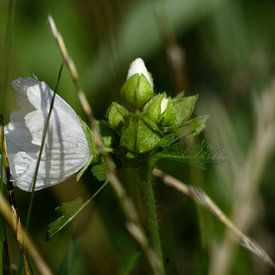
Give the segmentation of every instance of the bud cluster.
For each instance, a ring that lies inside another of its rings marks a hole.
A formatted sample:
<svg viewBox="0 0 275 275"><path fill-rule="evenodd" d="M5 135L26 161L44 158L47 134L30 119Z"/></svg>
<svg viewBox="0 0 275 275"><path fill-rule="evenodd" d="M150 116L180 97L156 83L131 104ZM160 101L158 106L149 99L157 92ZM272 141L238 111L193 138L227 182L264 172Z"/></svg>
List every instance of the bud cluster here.
<svg viewBox="0 0 275 275"><path fill-rule="evenodd" d="M120 135L120 145L133 154L139 154L148 152L156 148L159 144L162 138L169 133L177 131L190 117L193 111L197 96L192 96L184 97L182 93L174 98L169 97L166 93L162 93L154 95L154 90L152 78L141 58L136 58L131 64L128 73L127 79L121 90L121 95L127 106L127 108L115 102L112 103L108 110L106 115L109 126L115 130Z"/></svg>

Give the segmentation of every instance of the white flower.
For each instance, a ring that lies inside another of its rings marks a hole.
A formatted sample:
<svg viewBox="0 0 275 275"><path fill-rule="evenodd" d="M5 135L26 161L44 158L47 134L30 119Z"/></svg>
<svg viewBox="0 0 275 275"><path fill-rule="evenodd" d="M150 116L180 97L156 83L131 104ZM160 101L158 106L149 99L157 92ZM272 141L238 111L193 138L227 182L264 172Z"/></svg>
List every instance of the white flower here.
<svg viewBox="0 0 275 275"><path fill-rule="evenodd" d="M53 91L49 88L45 82L41 82L33 78L27 77L22 77L12 82L16 95L20 110L11 114L11 122L4 128L7 145L9 163L12 177L15 181L14 185L25 191L31 191L33 178L38 156L41 146L43 128L49 112ZM43 189L61 182L81 169L90 160L90 152L88 142L78 117L72 108L60 97L56 95L44 146L36 181L35 190Z"/></svg>
<svg viewBox="0 0 275 275"><path fill-rule="evenodd" d="M151 75L148 71L143 60L140 58L136 58L130 65L128 72L127 79L129 79L132 75L137 74L143 74L152 86L153 86L153 81Z"/></svg>

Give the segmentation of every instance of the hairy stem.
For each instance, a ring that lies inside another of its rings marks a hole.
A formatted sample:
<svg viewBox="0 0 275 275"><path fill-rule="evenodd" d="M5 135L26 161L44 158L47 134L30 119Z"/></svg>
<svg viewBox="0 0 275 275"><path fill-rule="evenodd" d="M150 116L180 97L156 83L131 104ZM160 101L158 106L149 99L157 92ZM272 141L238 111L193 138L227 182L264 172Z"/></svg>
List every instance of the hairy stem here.
<svg viewBox="0 0 275 275"><path fill-rule="evenodd" d="M147 177L145 178L141 177L142 181L140 185L140 189L142 197L144 212L145 212L146 222L148 233L149 241L153 249L158 255L160 259L161 263L160 264L160 274L165 274L165 270L163 260L162 249L161 245L159 228L156 204L153 186L151 179L151 177ZM143 174L144 172L146 170L143 170ZM140 171L140 175L142 175L141 173Z"/></svg>

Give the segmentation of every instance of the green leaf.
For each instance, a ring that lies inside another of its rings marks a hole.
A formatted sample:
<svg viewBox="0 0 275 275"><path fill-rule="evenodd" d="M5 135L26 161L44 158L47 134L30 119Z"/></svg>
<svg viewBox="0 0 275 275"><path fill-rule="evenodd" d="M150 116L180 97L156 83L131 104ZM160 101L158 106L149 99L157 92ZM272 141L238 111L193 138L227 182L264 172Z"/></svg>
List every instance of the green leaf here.
<svg viewBox="0 0 275 275"><path fill-rule="evenodd" d="M204 141L192 148L183 148L181 144L176 144L166 149L156 153L153 155L150 161L150 167L153 169L157 162L163 159L172 160L183 163L203 169L205 169L208 164L212 163L218 159L218 153L215 154L211 152L209 148L209 143L206 141Z"/></svg>
<svg viewBox="0 0 275 275"><path fill-rule="evenodd" d="M200 116L190 120L183 125L182 126L180 129L180 135L181 137L188 136L195 136L197 135L205 128L207 119L209 119L208 118L207 114L206 116Z"/></svg>
<svg viewBox="0 0 275 275"><path fill-rule="evenodd" d="M83 199L79 197L74 200L70 202L63 203L54 210L60 215L61 216L48 225L47 240L51 239L62 230L79 215L91 201L103 190L108 183L108 181L105 181L99 189L85 202L83 202Z"/></svg>
<svg viewBox="0 0 275 275"><path fill-rule="evenodd" d="M68 246L65 257L64 258L57 273L57 275L67 275L72 273L72 268L73 270L74 265L77 261L81 254L78 247L77 242L78 241L74 239L70 239L68 245Z"/></svg>
<svg viewBox="0 0 275 275"><path fill-rule="evenodd" d="M112 137L110 136L103 136L104 150L109 153L111 153L115 150L112 148Z"/></svg>
<svg viewBox="0 0 275 275"><path fill-rule="evenodd" d="M184 97L182 92L181 94L180 94L172 100L173 111L174 115L174 120L172 121L172 125L174 126L178 126L182 124L184 122L189 119L192 114L194 110L194 107L198 97L197 95L193 96Z"/></svg>
<svg viewBox="0 0 275 275"><path fill-rule="evenodd" d="M48 228L47 237L48 240L52 239L53 237L63 229L64 229L67 224L72 220L75 214L83 204L83 199L79 197L74 200L70 202L67 202L63 203L54 210L61 216L53 222L49 224Z"/></svg>
<svg viewBox="0 0 275 275"><path fill-rule="evenodd" d="M94 156L91 156L90 158L83 168L78 172L76 176L76 180L79 181L80 179L86 171L90 165L94 162Z"/></svg>
<svg viewBox="0 0 275 275"><path fill-rule="evenodd" d="M90 157L89 159L83 168L78 172L76 176L76 180L79 181L80 179L91 164L95 162L98 158L99 155L97 151L97 147L91 130L87 124L80 118L79 118L84 132L88 142L90 153Z"/></svg>
<svg viewBox="0 0 275 275"><path fill-rule="evenodd" d="M100 181L106 181L107 179L108 168L107 167L104 163L103 163L96 165L92 167L92 170L91 170L94 176Z"/></svg>
<svg viewBox="0 0 275 275"><path fill-rule="evenodd" d="M98 156L97 147L94 139L93 134L90 128L87 124L86 122L85 122L79 117L82 127L83 130L87 139L89 147L91 157L92 155L93 157L93 159L96 160Z"/></svg>
<svg viewBox="0 0 275 275"><path fill-rule="evenodd" d="M140 251L133 251L131 255L127 256L129 257L123 261L122 265L119 270L118 274L121 275L127 275L132 274L133 270L137 263L140 257L141 253Z"/></svg>
<svg viewBox="0 0 275 275"><path fill-rule="evenodd" d="M190 120L180 127L177 131L173 133L167 134L162 138L159 144L160 147L165 149L183 137L188 136L194 136L199 134L205 127L208 116L200 116Z"/></svg>

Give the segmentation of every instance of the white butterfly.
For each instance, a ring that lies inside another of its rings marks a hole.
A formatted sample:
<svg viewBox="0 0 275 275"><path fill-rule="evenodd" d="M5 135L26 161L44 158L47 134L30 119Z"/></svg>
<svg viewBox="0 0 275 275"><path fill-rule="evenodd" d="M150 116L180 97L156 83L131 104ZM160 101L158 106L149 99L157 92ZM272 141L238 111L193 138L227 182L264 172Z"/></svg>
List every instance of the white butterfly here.
<svg viewBox="0 0 275 275"><path fill-rule="evenodd" d="M12 82L16 95L20 110L11 114L11 122L4 128L7 146L11 174L15 181L14 185L25 191L31 191L32 187L32 183L38 156L41 146L43 128L48 115L53 95L53 91L48 87L46 83L30 77L21 77ZM39 168L35 186L35 190L40 190L59 183L78 171L90 161L91 154L88 142L80 121L74 110L60 97L56 95L47 133Z"/></svg>

